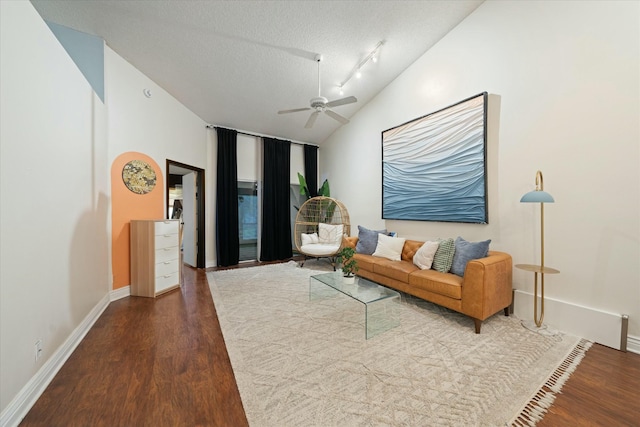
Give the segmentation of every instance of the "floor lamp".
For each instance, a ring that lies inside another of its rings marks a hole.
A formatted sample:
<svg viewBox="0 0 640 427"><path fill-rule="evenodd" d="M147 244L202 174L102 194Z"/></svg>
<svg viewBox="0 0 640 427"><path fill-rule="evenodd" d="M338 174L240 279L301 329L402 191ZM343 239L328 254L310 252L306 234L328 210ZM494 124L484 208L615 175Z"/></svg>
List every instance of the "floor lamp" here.
<svg viewBox="0 0 640 427"><path fill-rule="evenodd" d="M543 330L544 308L544 274L556 274L560 271L544 265L544 203L554 203L554 198L548 193L543 190L543 176L541 171L537 171L535 182L536 186L535 190L527 193L520 200L521 203L540 203L541 239L541 248L540 265L524 264L518 264L514 267L527 271L534 272L534 323L526 322L523 321L523 325L529 329L537 331ZM540 274L541 281L540 304L540 311L538 315L538 274ZM549 331L547 332L553 334L553 332Z"/></svg>

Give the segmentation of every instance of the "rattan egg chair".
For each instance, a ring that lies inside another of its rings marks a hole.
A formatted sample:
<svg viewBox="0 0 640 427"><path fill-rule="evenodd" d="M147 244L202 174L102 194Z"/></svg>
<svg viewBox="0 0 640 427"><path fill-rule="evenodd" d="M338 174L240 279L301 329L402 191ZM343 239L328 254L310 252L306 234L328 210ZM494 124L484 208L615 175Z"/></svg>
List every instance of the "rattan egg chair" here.
<svg viewBox="0 0 640 427"><path fill-rule="evenodd" d="M330 197L318 196L309 199L301 206L297 214L294 229L294 234L296 250L305 257L300 266L302 267L308 258L328 258L335 270L336 257L341 249L344 235L350 236L350 223L349 214L345 206L339 201Z"/></svg>

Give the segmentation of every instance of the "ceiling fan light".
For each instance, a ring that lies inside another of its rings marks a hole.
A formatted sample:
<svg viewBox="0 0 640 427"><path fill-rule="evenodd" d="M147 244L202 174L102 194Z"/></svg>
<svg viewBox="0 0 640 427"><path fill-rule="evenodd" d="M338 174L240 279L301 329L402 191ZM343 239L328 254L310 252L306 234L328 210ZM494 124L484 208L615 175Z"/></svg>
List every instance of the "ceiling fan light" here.
<svg viewBox="0 0 640 427"><path fill-rule="evenodd" d="M288 110L279 110L277 114L281 114L312 110L312 112L305 125L305 128L310 129L313 127L318 115L325 113L342 124L346 124L350 121L347 118L331 110L331 108L357 102L357 98L354 96L350 96L330 101L321 95L320 63L321 57L317 56L316 59L318 63L318 96L310 100L310 106L306 107ZM343 87L345 83L337 85L341 95L343 92Z"/></svg>
<svg viewBox="0 0 640 427"><path fill-rule="evenodd" d="M360 70L358 70L355 75L358 79L362 77L362 74Z"/></svg>

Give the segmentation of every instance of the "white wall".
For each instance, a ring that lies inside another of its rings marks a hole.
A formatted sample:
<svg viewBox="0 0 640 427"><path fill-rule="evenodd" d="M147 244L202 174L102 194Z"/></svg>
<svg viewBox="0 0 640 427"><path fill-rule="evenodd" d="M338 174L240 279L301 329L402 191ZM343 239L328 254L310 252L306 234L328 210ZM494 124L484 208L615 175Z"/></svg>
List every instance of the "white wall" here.
<svg viewBox="0 0 640 427"><path fill-rule="evenodd" d="M106 109L57 40L29 2L1 1L0 6L0 184L1 188L0 219L1 227L0 256L0 408L3 412L20 391L45 364L92 310L109 292L109 258L108 217L109 202L106 130ZM35 363L35 343L39 338L43 344L43 354L39 361Z"/></svg>
<svg viewBox="0 0 640 427"><path fill-rule="evenodd" d="M162 167L168 159L205 169L206 165L207 135L206 123L111 49L107 47L105 51L106 82L108 99L109 137L109 164L123 152L134 151L145 153L154 159ZM143 92L144 88L151 90L151 97L147 98Z"/></svg>
<svg viewBox="0 0 640 427"><path fill-rule="evenodd" d="M299 144L291 144L290 161L290 184L298 185L299 183L298 172L304 176L305 176L304 163L304 149L303 145Z"/></svg>
<svg viewBox="0 0 640 427"><path fill-rule="evenodd" d="M516 263L539 263L539 205L518 203L521 196L534 188L536 169L544 172L545 188L557 201L545 206L545 264L561 271L559 275L546 277L546 297L608 312L630 314L629 335L640 338L640 38L640 2L583 2L491 1L485 3L417 61L321 146L322 173L332 182L332 194L346 203L355 235L359 224L373 228L386 227L408 237L462 236L473 241L491 237L493 249L509 252ZM489 225L481 225L381 220L381 131L452 104L483 91L492 94L490 110L490 136L488 156L489 202ZM533 275L514 269L514 288L533 292ZM568 320L547 311L547 317L561 329Z"/></svg>
<svg viewBox="0 0 640 427"><path fill-rule="evenodd" d="M261 143L261 138L242 134L238 134L237 139L237 175L239 181L261 181L262 172Z"/></svg>
<svg viewBox="0 0 640 427"><path fill-rule="evenodd" d="M108 119L109 153L109 166L122 153L131 151L140 152L152 157L163 170L165 189L167 182L166 159L205 169L205 180L209 180L215 169L207 169L208 164L207 141L209 131L206 128L206 123L159 86L107 46L105 50L105 73ZM205 187L205 233L210 236L214 212L210 205L210 200L213 196L212 189L206 182ZM207 259L214 253L215 247L207 236L205 247ZM144 93L145 88L151 91L151 96L147 97Z"/></svg>

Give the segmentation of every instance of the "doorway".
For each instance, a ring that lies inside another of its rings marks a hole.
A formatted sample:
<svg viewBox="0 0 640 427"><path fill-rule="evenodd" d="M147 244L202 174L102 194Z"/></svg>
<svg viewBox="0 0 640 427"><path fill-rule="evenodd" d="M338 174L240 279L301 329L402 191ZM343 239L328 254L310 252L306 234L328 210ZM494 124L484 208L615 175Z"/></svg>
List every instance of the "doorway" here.
<svg viewBox="0 0 640 427"><path fill-rule="evenodd" d="M205 173L204 169L167 159L166 164L167 185L166 190L166 218L180 218L183 225L182 253L184 262L194 267L201 268L206 268L205 237Z"/></svg>

